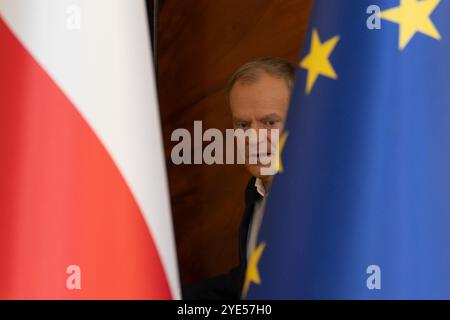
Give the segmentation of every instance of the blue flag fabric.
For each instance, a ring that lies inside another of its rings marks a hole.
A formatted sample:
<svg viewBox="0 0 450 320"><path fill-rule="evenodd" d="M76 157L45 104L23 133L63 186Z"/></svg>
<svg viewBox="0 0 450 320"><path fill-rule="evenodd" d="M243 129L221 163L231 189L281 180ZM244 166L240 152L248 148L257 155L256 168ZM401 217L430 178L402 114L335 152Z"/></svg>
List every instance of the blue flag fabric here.
<svg viewBox="0 0 450 320"><path fill-rule="evenodd" d="M243 296L250 299L450 299L450 0L316 0L303 52L299 60L297 76L286 128L287 138L282 155L283 171L274 178L256 249L249 258ZM366 11L375 13L378 5L381 12L371 17ZM374 29L378 16L382 29Z"/></svg>

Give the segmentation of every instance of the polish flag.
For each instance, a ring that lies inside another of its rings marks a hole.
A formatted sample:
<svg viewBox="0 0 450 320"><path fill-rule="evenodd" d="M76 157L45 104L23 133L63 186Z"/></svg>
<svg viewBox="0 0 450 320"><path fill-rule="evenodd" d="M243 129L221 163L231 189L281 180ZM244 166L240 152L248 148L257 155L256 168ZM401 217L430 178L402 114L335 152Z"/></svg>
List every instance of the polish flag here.
<svg viewBox="0 0 450 320"><path fill-rule="evenodd" d="M161 132L154 79L145 2L140 0L0 0L0 299L180 299L177 268Z"/></svg>

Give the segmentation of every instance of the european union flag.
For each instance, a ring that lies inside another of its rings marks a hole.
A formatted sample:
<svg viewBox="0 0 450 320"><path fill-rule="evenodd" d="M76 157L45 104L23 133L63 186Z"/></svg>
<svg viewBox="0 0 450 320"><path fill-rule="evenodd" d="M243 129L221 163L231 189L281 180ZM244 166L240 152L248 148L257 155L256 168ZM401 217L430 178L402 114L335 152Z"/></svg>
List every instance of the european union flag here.
<svg viewBox="0 0 450 320"><path fill-rule="evenodd" d="M288 135L282 157L284 170L274 179L256 249L249 259L243 294L252 299L450 299L450 0L316 0L304 49L299 60L297 76L286 130Z"/></svg>

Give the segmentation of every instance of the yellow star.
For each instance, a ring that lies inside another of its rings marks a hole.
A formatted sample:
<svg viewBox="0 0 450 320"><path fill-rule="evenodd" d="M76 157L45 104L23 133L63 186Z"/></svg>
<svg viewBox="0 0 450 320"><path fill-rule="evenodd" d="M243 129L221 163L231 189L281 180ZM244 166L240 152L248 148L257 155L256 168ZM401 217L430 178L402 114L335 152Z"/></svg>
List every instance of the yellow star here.
<svg viewBox="0 0 450 320"><path fill-rule="evenodd" d="M249 287L252 282L259 285L261 281L258 269L258 264L262 254L265 248L265 244L264 242L259 244L257 248L253 251L250 257L247 267L242 296L245 298L248 292Z"/></svg>
<svg viewBox="0 0 450 320"><path fill-rule="evenodd" d="M418 32L422 33L435 39L440 40L441 36L432 21L430 17L440 2L440 0L400 0L400 6L380 12L381 18L399 24L399 49L403 50Z"/></svg>
<svg viewBox="0 0 450 320"><path fill-rule="evenodd" d="M281 155L285 145L286 141L288 137L288 133L287 132L283 132L280 138L279 145L279 149L278 156L275 160L275 164L274 165L275 169L278 173L282 173L284 171L281 159Z"/></svg>
<svg viewBox="0 0 450 320"><path fill-rule="evenodd" d="M309 54L300 62L300 67L308 70L306 90L306 94L310 94L319 75L321 75L333 79L337 79L337 75L332 66L329 60L331 54L339 41L339 36L336 36L323 43L322 44L318 33L316 29L314 29L312 34L311 45L311 50Z"/></svg>

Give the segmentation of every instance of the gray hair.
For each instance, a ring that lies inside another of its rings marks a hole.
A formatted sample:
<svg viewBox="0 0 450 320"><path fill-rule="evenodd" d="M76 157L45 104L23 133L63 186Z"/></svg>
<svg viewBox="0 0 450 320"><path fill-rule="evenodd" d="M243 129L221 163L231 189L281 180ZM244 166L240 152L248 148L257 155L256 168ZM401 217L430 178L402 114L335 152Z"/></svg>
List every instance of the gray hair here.
<svg viewBox="0 0 450 320"><path fill-rule="evenodd" d="M226 86L227 102L229 106L230 96L231 92L235 84L239 81L248 84L254 83L258 81L262 73L266 73L272 76L280 78L285 80L290 91L292 91L294 85L295 69L291 63L285 59L273 57L263 57L249 62L240 67L230 78Z"/></svg>

